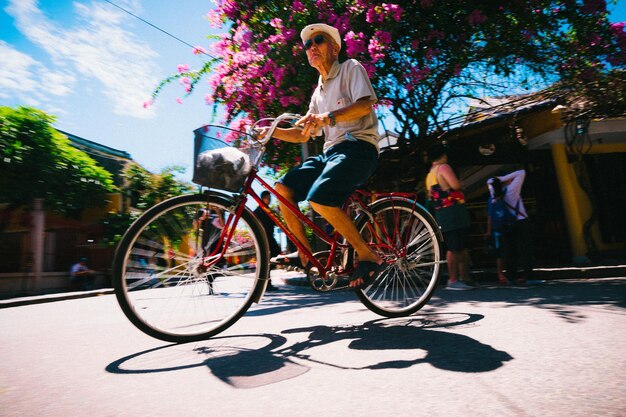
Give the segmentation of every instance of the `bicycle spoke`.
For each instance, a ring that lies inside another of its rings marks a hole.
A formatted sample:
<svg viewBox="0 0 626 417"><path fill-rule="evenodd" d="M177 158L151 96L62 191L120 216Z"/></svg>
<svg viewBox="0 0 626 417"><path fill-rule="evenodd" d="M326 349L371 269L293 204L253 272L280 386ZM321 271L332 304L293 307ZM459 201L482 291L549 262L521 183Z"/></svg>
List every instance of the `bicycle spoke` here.
<svg viewBox="0 0 626 417"><path fill-rule="evenodd" d="M259 280L261 271L257 266L257 262L267 262L267 255L258 238L260 226L252 221L253 217L245 212L245 218L228 222L234 230L212 229L211 222L198 220L197 214L208 207L205 196L184 196L163 203L163 209L149 213L143 222L138 221L120 243L115 263L116 292L123 310L135 325L150 335L166 340L177 341L198 340L218 332L232 324L250 306L254 292L261 284ZM234 219L234 214L228 211L232 204L215 202L210 205L224 215L226 219ZM224 236L230 236L227 248L222 247L226 242Z"/></svg>
<svg viewBox="0 0 626 417"><path fill-rule="evenodd" d="M391 199L376 205L370 221L362 221L359 228L364 238L380 255L388 266L370 286L360 292L359 297L366 306L377 313L391 317L405 315L416 311L428 301L435 288L441 263L446 262L441 260L442 253L439 245L436 226L430 223L428 219L415 204L409 201Z"/></svg>

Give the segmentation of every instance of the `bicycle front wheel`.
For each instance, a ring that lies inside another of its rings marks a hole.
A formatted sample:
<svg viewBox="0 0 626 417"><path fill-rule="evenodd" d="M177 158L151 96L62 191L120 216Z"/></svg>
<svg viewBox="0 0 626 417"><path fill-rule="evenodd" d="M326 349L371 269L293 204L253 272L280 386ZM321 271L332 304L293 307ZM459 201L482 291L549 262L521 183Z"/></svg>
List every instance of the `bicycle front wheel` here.
<svg viewBox="0 0 626 417"><path fill-rule="evenodd" d="M228 328L240 317L261 294L269 273L269 252L266 238L256 217L246 208L237 223L230 226L232 235L225 249L220 238L223 226L234 216L235 203L226 196L212 194L180 196L165 201L148 210L130 227L119 244L113 263L113 279L116 295L121 308L132 323L146 334L165 341L182 342L206 339ZM214 220L199 221L199 213L212 213Z"/></svg>
<svg viewBox="0 0 626 417"><path fill-rule="evenodd" d="M356 226L364 239L385 261L386 267L368 287L356 292L362 303L373 312L386 317L400 317L409 315L417 311L427 303L436 289L442 258L442 239L438 226L432 217L420 206L410 200L399 198L387 198L372 204L370 209L371 217L365 215L358 220Z"/></svg>

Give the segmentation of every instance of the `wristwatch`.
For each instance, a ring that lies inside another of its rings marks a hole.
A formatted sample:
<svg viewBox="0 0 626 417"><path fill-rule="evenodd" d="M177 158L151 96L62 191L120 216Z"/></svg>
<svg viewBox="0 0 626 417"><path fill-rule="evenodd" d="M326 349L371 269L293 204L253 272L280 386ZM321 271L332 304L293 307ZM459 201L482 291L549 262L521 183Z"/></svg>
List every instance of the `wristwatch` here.
<svg viewBox="0 0 626 417"><path fill-rule="evenodd" d="M332 127L335 127L336 125L336 120L335 116L332 112L328 112L328 117L330 121L329 125Z"/></svg>

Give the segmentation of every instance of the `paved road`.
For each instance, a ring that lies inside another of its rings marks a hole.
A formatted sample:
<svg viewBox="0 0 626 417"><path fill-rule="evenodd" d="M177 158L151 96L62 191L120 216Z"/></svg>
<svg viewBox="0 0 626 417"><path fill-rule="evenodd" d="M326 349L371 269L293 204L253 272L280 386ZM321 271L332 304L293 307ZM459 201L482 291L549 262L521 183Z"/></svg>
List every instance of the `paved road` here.
<svg viewBox="0 0 626 417"><path fill-rule="evenodd" d="M227 332L209 341L179 345L165 343L145 336L128 323L111 295L0 309L0 416L190 416L195 415L280 416L387 416L625 416L626 412L626 288L626 277L610 279L553 281L528 288L484 288L468 292L439 291L427 308L407 319L383 319L366 310L350 293L319 294L303 287L283 286L281 291L270 294Z"/></svg>

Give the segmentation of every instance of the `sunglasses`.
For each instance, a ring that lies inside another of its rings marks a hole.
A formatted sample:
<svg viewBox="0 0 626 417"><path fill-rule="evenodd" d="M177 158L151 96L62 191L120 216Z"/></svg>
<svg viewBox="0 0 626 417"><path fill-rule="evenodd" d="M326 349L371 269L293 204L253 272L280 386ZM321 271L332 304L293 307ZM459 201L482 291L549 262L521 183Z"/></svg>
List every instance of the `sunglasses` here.
<svg viewBox="0 0 626 417"><path fill-rule="evenodd" d="M320 45L327 41L326 40L323 35L319 34L310 39L308 39L304 44L304 48L307 52L313 45L314 42L315 44L316 45Z"/></svg>

